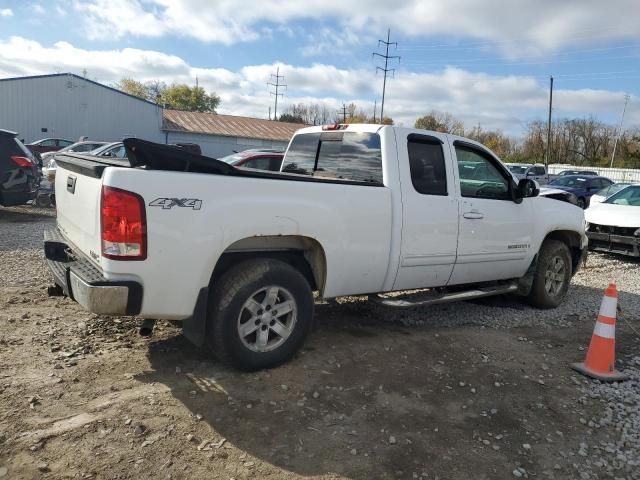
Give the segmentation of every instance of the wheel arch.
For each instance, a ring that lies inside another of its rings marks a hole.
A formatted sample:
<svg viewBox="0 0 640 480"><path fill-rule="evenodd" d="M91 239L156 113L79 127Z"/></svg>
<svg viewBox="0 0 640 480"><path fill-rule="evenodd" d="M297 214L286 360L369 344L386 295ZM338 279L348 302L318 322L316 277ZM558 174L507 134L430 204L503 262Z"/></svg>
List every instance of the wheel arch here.
<svg viewBox="0 0 640 480"><path fill-rule="evenodd" d="M581 245L581 237L579 233L571 230L564 230L560 229L549 232L542 241L541 245L548 240L557 240L566 244L569 248L571 254L572 264L572 272L574 273L578 270L582 254Z"/></svg>
<svg viewBox="0 0 640 480"><path fill-rule="evenodd" d="M295 235L276 235L274 236L254 236L241 239L228 246L220 256L213 270L211 278L211 284L234 265L242 261L254 258L273 258L284 262L294 267L304 275L313 290L318 290L321 295L325 287L327 272L326 255L323 247L318 241L310 237Z"/></svg>

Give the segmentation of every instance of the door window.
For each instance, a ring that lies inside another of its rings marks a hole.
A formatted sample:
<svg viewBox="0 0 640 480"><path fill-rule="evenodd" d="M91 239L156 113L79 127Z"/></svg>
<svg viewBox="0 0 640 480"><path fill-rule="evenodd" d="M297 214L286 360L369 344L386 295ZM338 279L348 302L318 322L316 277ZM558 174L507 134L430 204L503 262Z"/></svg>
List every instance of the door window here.
<svg viewBox="0 0 640 480"><path fill-rule="evenodd" d="M492 199L501 200L510 200L509 182L505 176L497 166L498 162L488 154L467 146L456 145L455 148L459 172L459 177L461 193L463 197Z"/></svg>
<svg viewBox="0 0 640 480"><path fill-rule="evenodd" d="M412 184L417 192L427 195L447 195L447 187L446 178L445 161L441 142L434 138L422 135L411 134L408 139L408 152Z"/></svg>

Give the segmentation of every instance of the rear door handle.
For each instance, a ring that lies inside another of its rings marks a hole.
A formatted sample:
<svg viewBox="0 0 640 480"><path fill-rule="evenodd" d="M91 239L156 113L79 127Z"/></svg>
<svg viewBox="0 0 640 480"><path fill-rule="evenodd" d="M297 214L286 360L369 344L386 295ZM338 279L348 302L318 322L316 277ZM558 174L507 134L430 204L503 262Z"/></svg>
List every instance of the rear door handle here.
<svg viewBox="0 0 640 480"><path fill-rule="evenodd" d="M481 213L477 211L469 211L471 212L467 212L463 213L463 217L467 219L483 219L484 217L485 216Z"/></svg>

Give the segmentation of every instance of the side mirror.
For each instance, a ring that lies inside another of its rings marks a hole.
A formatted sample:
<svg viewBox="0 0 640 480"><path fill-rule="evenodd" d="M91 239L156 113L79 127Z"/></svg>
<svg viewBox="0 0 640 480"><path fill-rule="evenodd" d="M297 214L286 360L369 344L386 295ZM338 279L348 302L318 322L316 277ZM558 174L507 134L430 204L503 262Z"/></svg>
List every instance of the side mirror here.
<svg viewBox="0 0 640 480"><path fill-rule="evenodd" d="M516 203L520 203L524 198L529 198L539 196L540 190L538 183L533 180L529 179L521 179L518 183L517 187L515 191L514 200Z"/></svg>

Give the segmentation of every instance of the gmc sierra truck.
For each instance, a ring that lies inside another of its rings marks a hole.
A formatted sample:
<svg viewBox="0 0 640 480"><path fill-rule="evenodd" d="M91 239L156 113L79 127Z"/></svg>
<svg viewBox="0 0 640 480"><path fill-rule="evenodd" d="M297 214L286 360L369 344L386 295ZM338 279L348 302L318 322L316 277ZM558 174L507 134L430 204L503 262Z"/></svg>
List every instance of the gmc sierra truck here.
<svg viewBox="0 0 640 480"><path fill-rule="evenodd" d="M220 360L247 371L277 366L293 356L311 329L315 290L320 298L362 294L389 307L401 308L509 293L523 295L533 307L552 308L561 303L587 248L583 211L572 204L538 196L538 184L530 179L517 180L492 152L474 141L452 135L392 126L340 124L300 129L291 140L279 173L239 168L174 147L126 138L127 160L65 154L56 156L57 226L45 232L45 253L56 284L49 293L69 296L90 311L100 314L140 316L151 329L154 319L182 320L184 335L198 345L209 345ZM384 296L386 292L425 289L423 297Z"/></svg>

